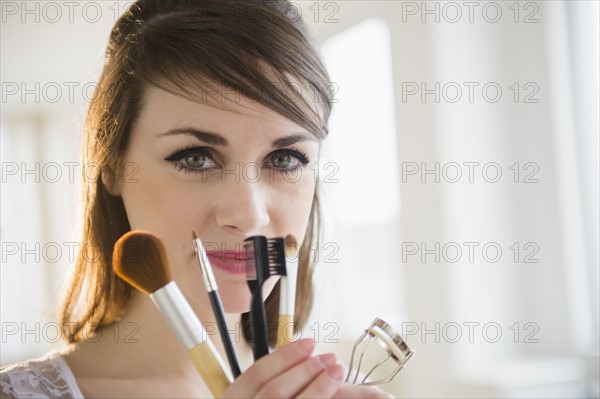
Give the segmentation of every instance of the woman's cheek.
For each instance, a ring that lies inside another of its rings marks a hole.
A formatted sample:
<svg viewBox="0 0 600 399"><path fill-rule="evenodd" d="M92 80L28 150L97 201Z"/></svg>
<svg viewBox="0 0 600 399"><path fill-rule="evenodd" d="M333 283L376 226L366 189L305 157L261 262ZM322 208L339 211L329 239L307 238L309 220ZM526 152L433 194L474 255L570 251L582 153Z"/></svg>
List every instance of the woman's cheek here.
<svg viewBox="0 0 600 399"><path fill-rule="evenodd" d="M311 176L303 176L303 178L297 182L288 184L292 185L285 199L279 202L282 207L282 211L286 216L286 225L284 230L288 233L292 233L300 243L303 239L307 228L313 201L316 185Z"/></svg>

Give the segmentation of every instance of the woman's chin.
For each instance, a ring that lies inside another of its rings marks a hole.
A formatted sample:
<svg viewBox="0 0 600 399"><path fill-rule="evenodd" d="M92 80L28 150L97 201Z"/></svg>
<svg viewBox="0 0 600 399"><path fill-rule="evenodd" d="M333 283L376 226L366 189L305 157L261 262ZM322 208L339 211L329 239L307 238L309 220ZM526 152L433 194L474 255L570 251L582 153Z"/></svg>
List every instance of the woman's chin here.
<svg viewBox="0 0 600 399"><path fill-rule="evenodd" d="M219 292L225 313L243 313L248 312L250 308L251 296L249 288L246 282L242 284L235 284L236 288L228 284L224 286L219 286Z"/></svg>
<svg viewBox="0 0 600 399"><path fill-rule="evenodd" d="M219 292L225 313L247 313L250 309L251 293L246 280L239 282L228 281L227 283L219 285ZM271 293L279 277L270 277L263 285L262 296L263 294L263 301L265 301Z"/></svg>

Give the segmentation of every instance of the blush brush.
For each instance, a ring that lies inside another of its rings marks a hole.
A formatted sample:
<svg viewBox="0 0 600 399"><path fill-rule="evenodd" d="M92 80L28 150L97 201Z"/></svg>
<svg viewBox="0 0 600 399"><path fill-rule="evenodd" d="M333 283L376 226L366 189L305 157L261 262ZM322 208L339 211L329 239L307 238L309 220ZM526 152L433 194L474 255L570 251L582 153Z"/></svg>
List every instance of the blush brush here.
<svg viewBox="0 0 600 399"><path fill-rule="evenodd" d="M122 279L135 288L150 296L152 300L189 355L200 375L210 391L215 397L221 398L233 379L228 374L226 366L213 345L200 321L176 284L171 278L170 271L165 250L160 238L150 233L141 231L131 231L122 236L115 245L113 256L113 270Z"/></svg>

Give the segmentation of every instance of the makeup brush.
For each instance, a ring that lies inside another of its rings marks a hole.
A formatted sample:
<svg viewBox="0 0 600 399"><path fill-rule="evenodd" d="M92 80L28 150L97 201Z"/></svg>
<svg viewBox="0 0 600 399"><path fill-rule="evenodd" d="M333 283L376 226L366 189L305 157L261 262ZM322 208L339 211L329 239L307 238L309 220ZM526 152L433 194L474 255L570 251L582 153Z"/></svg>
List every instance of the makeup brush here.
<svg viewBox="0 0 600 399"><path fill-rule="evenodd" d="M298 245L294 235L288 234L285 238L285 264L283 268L283 274L280 280L280 295L279 314L277 340L277 346L278 348L290 342L290 338L287 334L287 329L292 326L292 336L293 334L294 319L298 264L299 260L298 255Z"/></svg>
<svg viewBox="0 0 600 399"><path fill-rule="evenodd" d="M268 270L268 250L266 237L262 236L248 237L244 242L244 248L246 252L246 273L247 283L252 294L250 308L250 314L252 337L252 348L254 360L257 360L269 353L268 338L268 329L265 309L262 294L262 286L267 277L264 270Z"/></svg>
<svg viewBox="0 0 600 399"><path fill-rule="evenodd" d="M282 238L276 238L268 239L263 236L254 236L245 240L244 247L246 251L246 265L247 281L252 293L251 307L250 312L252 332L252 347L255 360L256 360L269 353L269 332L262 294L262 288L263 284L270 276L277 275L283 275L285 272L285 265L284 242Z"/></svg>
<svg viewBox="0 0 600 399"><path fill-rule="evenodd" d="M116 243L113 255L113 270L121 278L135 288L149 295L189 355L205 383L213 395L218 398L222 397L232 380L228 374L226 366L208 337L204 328L175 282L171 280L169 267L164 248L160 239L151 233L140 231L131 231L122 236Z"/></svg>
<svg viewBox="0 0 600 399"><path fill-rule="evenodd" d="M197 237L195 231L192 231L198 260L206 289L208 293L215 318L217 322L221 337L231 369L234 378L237 378L241 373L232 343L229 335L222 304L220 297L218 293L218 288L211 265L204 248L201 239Z"/></svg>

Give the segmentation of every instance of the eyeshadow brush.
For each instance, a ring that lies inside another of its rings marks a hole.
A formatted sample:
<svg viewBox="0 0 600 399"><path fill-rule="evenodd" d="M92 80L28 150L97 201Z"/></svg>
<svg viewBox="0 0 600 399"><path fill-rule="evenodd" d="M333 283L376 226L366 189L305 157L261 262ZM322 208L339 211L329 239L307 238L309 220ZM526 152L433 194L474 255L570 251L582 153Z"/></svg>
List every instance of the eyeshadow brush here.
<svg viewBox="0 0 600 399"><path fill-rule="evenodd" d="M212 394L218 398L222 397L232 380L226 366L213 345L200 321L176 284L171 278L169 267L164 248L160 238L148 232L132 231L125 234L116 242L113 255L113 271L126 282L149 296L167 322L190 357L204 382Z"/></svg>
<svg viewBox="0 0 600 399"><path fill-rule="evenodd" d="M290 342L290 337L287 333L287 328L292 327L292 337L293 333L295 307L295 303L299 257L297 241L293 235L289 234L285 237L284 251L285 255L285 263L281 271L283 272L280 281L280 293L279 316L278 324L277 345L278 348Z"/></svg>
<svg viewBox="0 0 600 399"><path fill-rule="evenodd" d="M225 350L231 369L234 378L237 378L241 373L232 343L229 335L222 304L220 297L218 293L218 288L211 265L203 245L201 239L197 237L195 231L192 231L198 260L201 272L210 300L213 311Z"/></svg>

